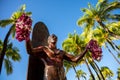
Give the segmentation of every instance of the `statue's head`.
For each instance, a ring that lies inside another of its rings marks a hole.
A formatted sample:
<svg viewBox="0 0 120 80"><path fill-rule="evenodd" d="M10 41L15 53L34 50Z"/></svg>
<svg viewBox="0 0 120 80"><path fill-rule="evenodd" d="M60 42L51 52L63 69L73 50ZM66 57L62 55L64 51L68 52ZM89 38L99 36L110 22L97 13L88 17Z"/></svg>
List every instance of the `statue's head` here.
<svg viewBox="0 0 120 80"><path fill-rule="evenodd" d="M48 39L48 44L52 44L56 45L57 41L57 36L54 34L53 34L49 36Z"/></svg>

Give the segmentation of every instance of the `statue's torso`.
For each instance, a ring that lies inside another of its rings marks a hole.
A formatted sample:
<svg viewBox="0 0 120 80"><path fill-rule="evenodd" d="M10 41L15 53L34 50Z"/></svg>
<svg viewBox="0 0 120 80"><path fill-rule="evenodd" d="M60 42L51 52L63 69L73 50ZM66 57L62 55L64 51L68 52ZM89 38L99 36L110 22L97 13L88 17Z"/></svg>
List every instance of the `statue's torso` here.
<svg viewBox="0 0 120 80"><path fill-rule="evenodd" d="M63 54L62 50L57 49L55 50L54 51L48 48L46 48L45 53L47 54L46 57L42 58L43 61L45 65L44 78L44 80L66 80L65 73L63 65L63 60L64 52Z"/></svg>

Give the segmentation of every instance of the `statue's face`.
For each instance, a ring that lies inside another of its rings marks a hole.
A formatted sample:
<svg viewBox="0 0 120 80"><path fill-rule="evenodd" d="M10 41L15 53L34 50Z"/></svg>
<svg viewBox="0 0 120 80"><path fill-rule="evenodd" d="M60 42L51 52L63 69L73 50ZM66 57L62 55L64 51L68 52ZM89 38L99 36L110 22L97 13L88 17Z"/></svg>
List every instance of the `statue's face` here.
<svg viewBox="0 0 120 80"><path fill-rule="evenodd" d="M57 41L57 36L54 34L53 34L49 36L48 39L48 44L52 44L56 45Z"/></svg>

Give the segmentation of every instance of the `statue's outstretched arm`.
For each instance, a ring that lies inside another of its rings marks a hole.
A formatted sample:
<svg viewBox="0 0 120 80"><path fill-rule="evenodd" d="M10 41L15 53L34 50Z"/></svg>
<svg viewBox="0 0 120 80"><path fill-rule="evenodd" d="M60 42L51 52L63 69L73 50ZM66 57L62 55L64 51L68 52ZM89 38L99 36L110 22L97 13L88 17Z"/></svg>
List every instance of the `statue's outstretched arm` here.
<svg viewBox="0 0 120 80"><path fill-rule="evenodd" d="M64 59L68 61L75 62L77 63L79 60L83 58L87 51L87 49L84 50L84 51L77 56L74 56L65 52L64 57Z"/></svg>

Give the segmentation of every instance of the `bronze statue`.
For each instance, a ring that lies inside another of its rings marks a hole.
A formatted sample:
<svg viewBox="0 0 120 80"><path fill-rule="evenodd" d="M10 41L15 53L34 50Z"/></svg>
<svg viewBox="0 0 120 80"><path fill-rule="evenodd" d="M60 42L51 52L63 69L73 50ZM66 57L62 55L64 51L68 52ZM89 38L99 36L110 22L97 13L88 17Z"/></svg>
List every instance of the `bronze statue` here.
<svg viewBox="0 0 120 80"><path fill-rule="evenodd" d="M33 48L32 44L31 43L30 39L26 41L26 46L28 54L30 54L30 55L35 57L39 59L37 60L42 60L44 64L44 75L43 73L44 77L43 80L67 80L66 78L64 69L63 64L63 60L66 60L72 62L77 62L81 59L82 59L85 54L87 51L88 50L86 46L85 50L81 54L77 56L72 56L74 55L69 54L66 52L62 50L56 48L58 47L56 46L57 40L57 36L54 34L53 34L49 36L48 39L48 45L45 46L43 45L38 46ZM29 79L27 80L31 80L33 79ZM40 35L39 37L41 37ZM36 80L35 78L34 80Z"/></svg>

